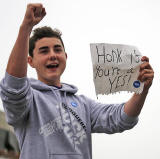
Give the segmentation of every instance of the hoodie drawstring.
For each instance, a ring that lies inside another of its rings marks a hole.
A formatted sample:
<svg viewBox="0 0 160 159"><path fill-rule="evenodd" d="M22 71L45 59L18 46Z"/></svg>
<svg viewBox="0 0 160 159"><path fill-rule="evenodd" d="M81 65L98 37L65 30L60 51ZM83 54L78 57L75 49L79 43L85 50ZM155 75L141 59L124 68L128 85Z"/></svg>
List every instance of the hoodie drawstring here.
<svg viewBox="0 0 160 159"><path fill-rule="evenodd" d="M71 116L69 112L68 106L67 107L67 111L70 119L71 127L73 135L73 139L74 149L76 148L75 145L75 139L74 141L75 135L75 131L74 130L72 121ZM64 97L66 105L68 105L66 95L66 92L64 92Z"/></svg>
<svg viewBox="0 0 160 159"><path fill-rule="evenodd" d="M68 108L68 104L67 100L66 93L65 91L60 91L63 92L62 97L62 99L63 97L65 101L64 101L67 107L66 106L67 113L68 113L71 126L71 128L73 135L72 142L73 140L74 150L76 148L75 143L74 136L75 138L75 131L74 130L72 121L70 113ZM55 94L57 100L57 104L59 112L61 119L63 128L65 126L65 122L63 118L62 111L62 104L63 100L59 98L61 97L58 95L57 94L55 91L51 91ZM58 101L61 101L59 105Z"/></svg>
<svg viewBox="0 0 160 159"><path fill-rule="evenodd" d="M53 91L52 91L55 95L57 100L57 104L59 113L61 118L63 128L65 125L65 123L63 117L61 108L62 106L62 102L59 103L58 101L61 101L60 96L55 93L57 92Z"/></svg>

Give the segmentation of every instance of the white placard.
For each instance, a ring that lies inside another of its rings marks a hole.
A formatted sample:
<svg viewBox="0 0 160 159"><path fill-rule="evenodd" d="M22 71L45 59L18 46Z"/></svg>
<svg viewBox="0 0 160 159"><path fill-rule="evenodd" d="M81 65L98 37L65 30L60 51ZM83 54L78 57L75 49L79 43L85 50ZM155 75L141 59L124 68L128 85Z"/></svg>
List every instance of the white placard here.
<svg viewBox="0 0 160 159"><path fill-rule="evenodd" d="M142 55L141 54L136 47L132 46L116 44L98 43L92 43L90 45L92 62L93 66L93 78L95 86L96 94L96 95L101 94L108 94L123 91L134 92L140 94L143 90L144 84L137 80L139 73L140 64L142 63L141 60Z"/></svg>

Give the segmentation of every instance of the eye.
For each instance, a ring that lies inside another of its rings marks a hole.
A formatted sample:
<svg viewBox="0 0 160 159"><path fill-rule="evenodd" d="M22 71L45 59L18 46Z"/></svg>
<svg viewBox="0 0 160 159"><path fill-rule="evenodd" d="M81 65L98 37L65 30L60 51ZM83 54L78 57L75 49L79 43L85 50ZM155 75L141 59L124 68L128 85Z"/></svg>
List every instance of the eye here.
<svg viewBox="0 0 160 159"><path fill-rule="evenodd" d="M45 54L49 52L48 51L46 48L45 50L42 50L39 52Z"/></svg>
<svg viewBox="0 0 160 159"><path fill-rule="evenodd" d="M54 51L58 53L62 52L62 49L60 48L55 48Z"/></svg>

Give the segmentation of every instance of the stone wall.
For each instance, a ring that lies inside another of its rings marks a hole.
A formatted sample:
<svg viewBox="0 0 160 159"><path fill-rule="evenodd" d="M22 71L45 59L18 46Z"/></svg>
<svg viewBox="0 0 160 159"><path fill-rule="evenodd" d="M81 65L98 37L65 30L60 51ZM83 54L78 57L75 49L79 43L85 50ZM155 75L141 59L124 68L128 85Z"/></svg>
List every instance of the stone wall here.
<svg viewBox="0 0 160 159"><path fill-rule="evenodd" d="M10 150L12 151L5 149L1 149L0 147L0 159L19 159L19 152L15 151L14 149L14 151ZM5 117L5 113L1 111L0 112L0 133L4 132L4 131L8 132L12 132L13 135L13 128L7 124ZM0 140L1 143L0 144L2 147L2 143L5 141L2 141ZM15 146L17 144L18 147L18 144L16 140L15 142ZM0 138L1 137L4 135L0 134ZM3 139L5 140L6 138L1 139L3 140Z"/></svg>

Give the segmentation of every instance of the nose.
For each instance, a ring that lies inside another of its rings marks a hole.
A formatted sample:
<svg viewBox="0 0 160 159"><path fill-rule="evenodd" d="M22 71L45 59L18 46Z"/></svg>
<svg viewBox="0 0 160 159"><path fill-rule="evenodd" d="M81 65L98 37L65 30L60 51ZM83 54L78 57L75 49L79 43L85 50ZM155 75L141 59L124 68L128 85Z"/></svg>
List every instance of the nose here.
<svg viewBox="0 0 160 159"><path fill-rule="evenodd" d="M56 60L57 58L56 54L53 49L50 49L49 58L51 60Z"/></svg>

